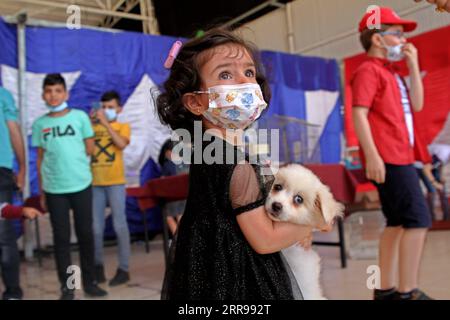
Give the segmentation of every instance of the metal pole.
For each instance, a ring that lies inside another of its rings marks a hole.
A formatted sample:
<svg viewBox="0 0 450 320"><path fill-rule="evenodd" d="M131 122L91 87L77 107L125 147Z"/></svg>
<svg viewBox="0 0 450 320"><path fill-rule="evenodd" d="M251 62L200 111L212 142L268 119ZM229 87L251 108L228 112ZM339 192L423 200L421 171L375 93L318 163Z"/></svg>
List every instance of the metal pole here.
<svg viewBox="0 0 450 320"><path fill-rule="evenodd" d="M281 3L278 3L277 0L269 0L255 7L235 18L229 21L222 25L223 28L227 28L232 26L237 23L243 20L249 16L258 12L262 10L268 6L274 6L279 8L283 8L285 5Z"/></svg>
<svg viewBox="0 0 450 320"><path fill-rule="evenodd" d="M66 23L56 22L37 19L32 18L28 17L27 20L27 26L35 27L56 28L65 28L67 27ZM99 27L90 26L86 25L83 25L83 29L93 30L98 31L114 33L118 33L123 32L122 30ZM8 23L13 24L18 24L17 19L18 20L17 16L0 16L2 18Z"/></svg>
<svg viewBox="0 0 450 320"><path fill-rule="evenodd" d="M82 5L79 5L81 11L98 15L107 16L111 16L125 18L135 20L149 20L149 17L143 17L139 14L135 14L118 11L105 10L103 9ZM40 6L66 10L68 5L67 3L54 2L50 1L42 0L15 0L18 2L31 5L35 5Z"/></svg>
<svg viewBox="0 0 450 320"><path fill-rule="evenodd" d="M26 100L26 55L25 32L25 27L27 18L26 14L22 14L18 16L17 30L18 60L18 104L20 116L20 123L21 127L22 135L24 139L25 157L26 161L26 167L25 182L23 190L23 197L28 199L30 192L29 187L28 156L27 123Z"/></svg>
<svg viewBox="0 0 450 320"><path fill-rule="evenodd" d="M27 106L26 103L26 26L27 16L25 12L17 16L17 35L18 57L18 105L20 117L20 122L21 130L24 142L25 156L25 179L22 194L23 200L27 199L30 195L29 176L29 165L28 161L29 157L28 146ZM24 232L23 241L25 258L30 259L33 257L33 246L31 222L29 221L24 224Z"/></svg>
<svg viewBox="0 0 450 320"><path fill-rule="evenodd" d="M288 33L287 35L288 41L289 53L293 54L296 50L295 45L295 35L293 27L292 12L291 3L287 3L285 9L286 16L287 28Z"/></svg>
<svg viewBox="0 0 450 320"><path fill-rule="evenodd" d="M143 17L147 16L147 12L146 1L144 0L140 0L140 12ZM148 34L150 33L149 27L149 23L147 21L143 20L142 21L142 25L143 33Z"/></svg>
<svg viewBox="0 0 450 320"><path fill-rule="evenodd" d="M155 10L154 5L152 0L149 0L147 8L148 10L148 17L150 18L149 22L150 34L157 35L159 35L160 34L158 21L156 16L155 14Z"/></svg>

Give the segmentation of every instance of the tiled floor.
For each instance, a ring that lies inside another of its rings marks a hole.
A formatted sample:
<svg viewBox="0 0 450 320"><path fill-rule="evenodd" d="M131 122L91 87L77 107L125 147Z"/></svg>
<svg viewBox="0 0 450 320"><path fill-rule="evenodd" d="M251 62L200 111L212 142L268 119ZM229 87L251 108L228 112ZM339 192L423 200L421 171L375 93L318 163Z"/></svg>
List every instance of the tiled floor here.
<svg viewBox="0 0 450 320"><path fill-rule="evenodd" d="M323 265L323 274L322 278L325 295L330 299L357 300L364 300L371 299L372 291L367 288L367 279L371 276L367 272L367 267L377 264L377 260L348 260L348 267L345 269L340 268L340 262L337 258L337 249L329 247L319 247L317 250L322 257ZM435 299L444 300L450 300L450 274L448 271L450 264L450 231L431 231L428 235L423 257L419 282L421 289Z"/></svg>
<svg viewBox="0 0 450 320"><path fill-rule="evenodd" d="M133 243L132 248L131 273L131 280L129 284L114 288L103 287L109 291L108 299L159 299L164 267L162 244L160 240L153 240L150 253L146 254L142 243ZM317 250L322 257L323 265L323 275L322 280L326 296L331 299L371 299L371 292L366 286L368 275L366 271L368 266L376 264L376 260L349 260L347 269L341 269L337 248L331 247L318 247ZM421 274L421 288L436 299L450 299L450 272L448 272L450 264L450 231L434 231L429 233L426 245ZM44 258L42 267L38 266L37 262L24 262L21 267L22 285L25 292L25 299L57 299L59 295L55 268L52 255ZM115 272L116 262L115 247L106 247L106 272L107 278L111 278ZM84 299L83 294L80 290L77 294L77 299ZM335 237L337 234L328 234L326 238ZM78 254L74 253L75 261Z"/></svg>
<svg viewBox="0 0 450 320"><path fill-rule="evenodd" d="M105 299L123 300L134 299L150 299L154 300L160 298L160 291L164 270L164 258L161 240L156 240L151 242L150 247L150 252L146 254L143 243L132 243L132 257L130 263L130 271L131 281L127 284L112 288L109 288L107 284L100 285L110 294ZM24 262L21 267L21 280L25 295L24 299L58 299L59 295L59 288L53 256L47 256L43 258L43 264L41 268L36 261ZM114 276L117 265L116 251L116 247L105 247L105 272L108 280ZM76 290L76 299L87 299L81 290ZM73 252L72 257L75 264L78 260L78 252Z"/></svg>

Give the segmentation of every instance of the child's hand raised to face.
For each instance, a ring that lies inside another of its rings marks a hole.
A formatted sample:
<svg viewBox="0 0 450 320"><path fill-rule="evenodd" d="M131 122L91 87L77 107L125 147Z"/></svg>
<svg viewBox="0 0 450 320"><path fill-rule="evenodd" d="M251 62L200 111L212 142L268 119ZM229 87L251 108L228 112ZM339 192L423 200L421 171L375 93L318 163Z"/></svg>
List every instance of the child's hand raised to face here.
<svg viewBox="0 0 450 320"><path fill-rule="evenodd" d="M36 209L29 207L24 207L22 210L22 214L24 218L32 220L42 215L42 213Z"/></svg>
<svg viewBox="0 0 450 320"><path fill-rule="evenodd" d="M418 66L418 51L416 47L411 43L406 43L403 48L402 50L405 56L409 67Z"/></svg>
<svg viewBox="0 0 450 320"><path fill-rule="evenodd" d="M98 123L98 120L96 114L97 113L96 110L91 110L91 112L89 114L90 119L93 124Z"/></svg>
<svg viewBox="0 0 450 320"><path fill-rule="evenodd" d="M96 111L96 117L100 124L105 125L109 124L109 122L107 118L103 109L98 109L100 110Z"/></svg>

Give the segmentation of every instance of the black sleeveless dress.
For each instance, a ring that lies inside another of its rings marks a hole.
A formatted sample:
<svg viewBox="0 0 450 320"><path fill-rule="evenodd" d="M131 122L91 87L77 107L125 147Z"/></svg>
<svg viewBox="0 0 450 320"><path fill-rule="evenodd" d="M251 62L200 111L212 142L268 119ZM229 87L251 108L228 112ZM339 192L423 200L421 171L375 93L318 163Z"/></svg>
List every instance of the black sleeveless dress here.
<svg viewBox="0 0 450 320"><path fill-rule="evenodd" d="M246 175L232 176L238 165L238 161L245 161L245 155L234 146L216 137L212 137L212 142L203 142L201 148L205 153L215 143L217 150L211 154L225 163L229 154L233 153L233 164L190 164L189 193L185 210L172 245L163 285L161 298L179 300L257 300L297 299L301 298L301 293L287 264L280 253L262 255L255 252L246 240L237 223L235 216L264 205L267 194L273 181L273 177L262 176L258 165L246 165L254 170L259 183L260 195L256 201L234 209L230 199L230 179L243 179L242 186L248 185Z"/></svg>

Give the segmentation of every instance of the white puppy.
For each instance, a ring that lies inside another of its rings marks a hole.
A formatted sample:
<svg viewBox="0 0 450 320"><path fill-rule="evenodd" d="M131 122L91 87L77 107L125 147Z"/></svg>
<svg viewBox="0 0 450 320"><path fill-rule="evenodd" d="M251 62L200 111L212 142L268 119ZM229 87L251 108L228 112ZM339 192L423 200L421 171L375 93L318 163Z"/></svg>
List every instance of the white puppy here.
<svg viewBox="0 0 450 320"><path fill-rule="evenodd" d="M321 229L332 222L335 217L343 214L344 206L335 201L328 187L324 185L312 171L298 164L290 164L279 169L277 173L271 190L266 202L265 207L271 219L277 221L282 221L311 226L314 228ZM293 272L305 300L315 300L326 299L323 295L320 283L320 257L314 250L306 250L298 244L296 244L288 248L281 250Z"/></svg>

